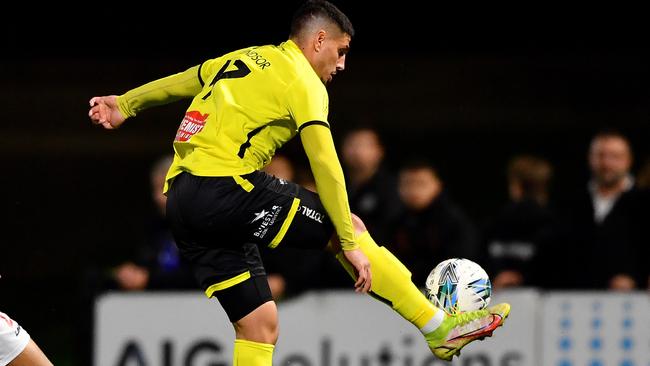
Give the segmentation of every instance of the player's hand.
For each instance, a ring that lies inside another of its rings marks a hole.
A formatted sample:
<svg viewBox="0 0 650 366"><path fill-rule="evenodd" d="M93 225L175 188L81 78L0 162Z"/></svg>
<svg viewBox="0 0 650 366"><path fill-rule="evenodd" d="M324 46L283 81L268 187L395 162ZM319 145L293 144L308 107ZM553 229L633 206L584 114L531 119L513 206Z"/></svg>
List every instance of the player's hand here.
<svg viewBox="0 0 650 366"><path fill-rule="evenodd" d="M356 271L358 276L354 286L355 286L355 292L366 293L371 289L372 276L371 275L370 263L368 259L364 253L359 249L352 250L343 251L346 259L352 264Z"/></svg>
<svg viewBox="0 0 650 366"><path fill-rule="evenodd" d="M89 101L90 105L90 109L88 115L93 123L101 125L106 129L116 129L125 121L125 117L120 112L117 103L117 95L111 95L109 96L94 97Z"/></svg>

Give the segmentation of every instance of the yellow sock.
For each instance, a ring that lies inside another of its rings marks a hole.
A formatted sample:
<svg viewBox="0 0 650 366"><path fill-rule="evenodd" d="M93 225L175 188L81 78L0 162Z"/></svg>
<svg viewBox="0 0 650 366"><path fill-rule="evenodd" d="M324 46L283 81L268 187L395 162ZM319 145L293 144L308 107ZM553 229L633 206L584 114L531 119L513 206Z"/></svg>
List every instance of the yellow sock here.
<svg viewBox="0 0 650 366"><path fill-rule="evenodd" d="M435 330L440 324L444 318L443 311L437 309L411 281L411 273L389 250L376 244L367 230L355 239L369 260L372 278L371 295L377 299L388 304L404 318L413 324L425 334ZM336 257L352 277L356 279L356 275L352 266L341 251Z"/></svg>
<svg viewBox="0 0 650 366"><path fill-rule="evenodd" d="M234 345L233 366L272 366L272 358L274 347L272 344L259 343L241 339L236 339Z"/></svg>

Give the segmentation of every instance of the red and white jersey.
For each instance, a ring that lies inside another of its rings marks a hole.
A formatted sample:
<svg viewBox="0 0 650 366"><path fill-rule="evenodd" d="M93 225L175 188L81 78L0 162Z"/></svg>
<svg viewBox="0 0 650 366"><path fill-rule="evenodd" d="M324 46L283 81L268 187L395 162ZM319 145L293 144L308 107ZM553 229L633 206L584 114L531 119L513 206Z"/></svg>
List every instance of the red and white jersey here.
<svg viewBox="0 0 650 366"><path fill-rule="evenodd" d="M0 366L5 366L20 354L24 350L28 343L30 338L29 334L16 322L4 313L0 312Z"/></svg>

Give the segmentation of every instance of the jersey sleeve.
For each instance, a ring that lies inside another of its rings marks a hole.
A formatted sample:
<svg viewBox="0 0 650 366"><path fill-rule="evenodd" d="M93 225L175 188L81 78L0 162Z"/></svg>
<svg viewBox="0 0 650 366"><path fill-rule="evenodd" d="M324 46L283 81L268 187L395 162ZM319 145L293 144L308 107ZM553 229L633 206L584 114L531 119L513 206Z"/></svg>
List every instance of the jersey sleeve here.
<svg viewBox="0 0 650 366"><path fill-rule="evenodd" d="M324 85L318 81L311 83L299 78L287 89L287 98L289 114L296 123L296 127L299 131L303 124L314 121L327 122L328 118L328 109L329 101L327 91Z"/></svg>
<svg viewBox="0 0 650 366"><path fill-rule="evenodd" d="M153 81L138 87L127 92L117 97L118 107L123 116L127 117L133 117L141 111L155 106L167 104L185 98L192 98L201 91L202 87L199 76L199 66L197 65L185 71Z"/></svg>
<svg viewBox="0 0 650 366"><path fill-rule="evenodd" d="M198 66L197 75L202 88L206 83L210 83L209 77L217 73L219 69L223 66L224 61L224 57L219 57L211 59L205 61Z"/></svg>
<svg viewBox="0 0 650 366"><path fill-rule="evenodd" d="M301 124L300 135L303 146L309 160L321 201L335 228L343 250L351 250L359 248L354 239L354 231L343 172L335 148L328 124L319 120Z"/></svg>

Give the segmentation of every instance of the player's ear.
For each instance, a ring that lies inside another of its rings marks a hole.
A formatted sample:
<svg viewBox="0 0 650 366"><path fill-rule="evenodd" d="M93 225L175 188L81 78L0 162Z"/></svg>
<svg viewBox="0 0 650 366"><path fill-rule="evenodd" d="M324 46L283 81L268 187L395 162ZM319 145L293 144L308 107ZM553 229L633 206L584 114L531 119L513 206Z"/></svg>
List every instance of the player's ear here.
<svg viewBox="0 0 650 366"><path fill-rule="evenodd" d="M320 29L316 34L314 40L314 49L316 52L320 52L321 48L322 48L327 35L327 33L324 29Z"/></svg>

